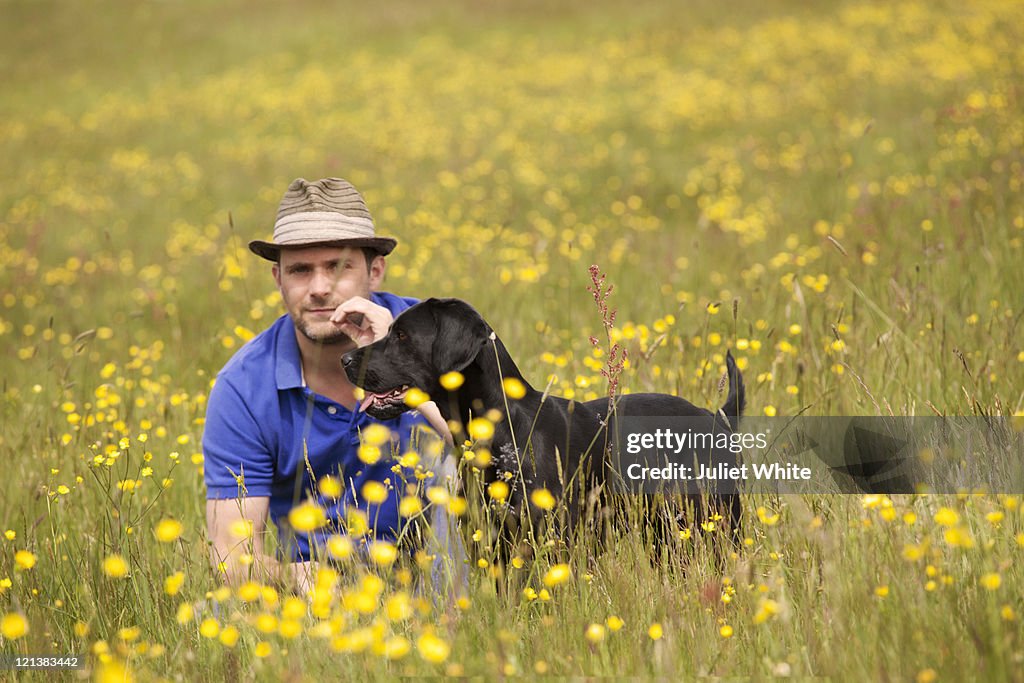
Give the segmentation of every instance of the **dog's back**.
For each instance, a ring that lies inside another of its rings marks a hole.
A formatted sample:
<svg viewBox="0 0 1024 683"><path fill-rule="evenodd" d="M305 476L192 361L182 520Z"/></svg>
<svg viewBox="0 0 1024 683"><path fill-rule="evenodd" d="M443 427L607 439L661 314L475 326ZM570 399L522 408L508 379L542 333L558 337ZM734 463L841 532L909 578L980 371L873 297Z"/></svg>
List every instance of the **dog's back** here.
<svg viewBox="0 0 1024 683"><path fill-rule="evenodd" d="M727 353L726 360L729 391L722 407L715 413L699 407L680 397L656 393L642 393L621 395L616 399L612 427L607 443L611 445L615 443L614 424L620 419L642 417L681 418L706 418L709 430L720 427L736 433L745 405L745 387L742 376L731 353ZM671 504L669 508L690 507L695 510L695 517L689 521L698 527L708 514L719 514L726 526L735 529L742 510L740 497L734 493L712 495L702 500L700 496L690 495L676 496L677 504ZM599 414L607 422L606 416L610 412L608 398L602 398L584 402L586 408ZM709 465L716 462L732 462L735 455L718 448L713 448L704 455ZM678 511L672 515L678 520L683 516Z"/></svg>

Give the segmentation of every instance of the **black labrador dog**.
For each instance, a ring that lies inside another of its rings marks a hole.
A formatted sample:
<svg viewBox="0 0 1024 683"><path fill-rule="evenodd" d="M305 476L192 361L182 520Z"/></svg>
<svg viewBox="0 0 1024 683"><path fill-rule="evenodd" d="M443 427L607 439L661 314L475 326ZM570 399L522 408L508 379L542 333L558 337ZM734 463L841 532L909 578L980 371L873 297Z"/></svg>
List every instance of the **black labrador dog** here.
<svg viewBox="0 0 1024 683"><path fill-rule="evenodd" d="M427 299L398 315L385 338L345 355L342 361L348 378L366 392L360 407L379 419L391 419L409 409L404 400L405 392L414 386L434 398L444 419L467 425L472 417L502 415L495 425L491 446L495 466L485 469L485 481L508 480L510 491L507 502L515 515L528 509L531 492L544 487L566 506L570 529L584 520L584 513L606 510L610 466L609 449L614 446L608 398L579 402L551 396L532 388L524 378L501 341L472 305L458 299ZM743 380L731 354L726 357L730 388L724 406L716 415L681 398L653 392L618 396L614 410L617 416L666 416L707 418L728 431L735 431L745 403ZM682 497L692 514L688 516L676 505L675 522L699 523L708 513L719 515L726 526L734 526L740 515L739 495L714 495L705 500L693 495ZM505 397L503 379L516 378L525 388L525 395L515 400ZM453 370L463 374L464 382L452 392L442 387L438 378Z"/></svg>

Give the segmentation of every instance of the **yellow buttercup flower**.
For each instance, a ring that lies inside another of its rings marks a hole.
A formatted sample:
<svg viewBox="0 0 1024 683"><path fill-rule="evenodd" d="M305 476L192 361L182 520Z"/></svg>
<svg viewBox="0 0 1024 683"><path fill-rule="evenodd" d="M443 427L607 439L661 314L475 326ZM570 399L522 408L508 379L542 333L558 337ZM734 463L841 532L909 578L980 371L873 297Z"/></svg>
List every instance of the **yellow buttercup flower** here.
<svg viewBox="0 0 1024 683"><path fill-rule="evenodd" d="M427 489L427 498L432 504L439 505L445 505L450 501L450 496L447 490L439 486L434 486Z"/></svg>
<svg viewBox="0 0 1024 683"><path fill-rule="evenodd" d="M431 632L424 632L417 640L416 647L422 659L431 663L442 663L447 659L450 653L450 646L442 639Z"/></svg>
<svg viewBox="0 0 1024 683"><path fill-rule="evenodd" d="M132 675L130 670L124 662L111 658L107 654L105 659L101 659L95 673L94 681L97 683L132 683L135 679Z"/></svg>
<svg viewBox="0 0 1024 683"><path fill-rule="evenodd" d="M106 557L102 564L102 571L109 577L118 579L123 578L128 574L128 565L124 558L117 554Z"/></svg>
<svg viewBox="0 0 1024 683"><path fill-rule="evenodd" d="M217 637L220 632L220 625L214 618L208 617L201 622L199 629L200 634L207 639L212 639Z"/></svg>
<svg viewBox="0 0 1024 683"><path fill-rule="evenodd" d="M553 494L545 488L541 488L533 491L530 497L532 503L537 507L543 510L548 511L552 510L556 504L556 500Z"/></svg>
<svg viewBox="0 0 1024 683"><path fill-rule="evenodd" d="M648 630L648 634L651 639L656 641L662 639L664 632L662 625L659 623L655 623L650 626Z"/></svg>
<svg viewBox="0 0 1024 683"><path fill-rule="evenodd" d="M386 486L378 481L372 480L365 483L361 491L363 499L372 504L380 504L387 500L389 494Z"/></svg>
<svg viewBox="0 0 1024 683"><path fill-rule="evenodd" d="M1002 511L994 511L986 514L985 518L991 525L998 526L1002 522L1005 516Z"/></svg>
<svg viewBox="0 0 1024 683"><path fill-rule="evenodd" d="M351 556L353 549L353 543L349 537L335 534L330 537L327 541L327 549L332 558L340 560L346 559Z"/></svg>
<svg viewBox="0 0 1024 683"><path fill-rule="evenodd" d="M552 566L546 573L543 579L543 583L550 588L564 583L571 577L571 570L569 565L563 563Z"/></svg>
<svg viewBox="0 0 1024 683"><path fill-rule="evenodd" d="M181 603L176 612L176 620L178 623L183 625L191 621L194 617L194 607L189 603Z"/></svg>
<svg viewBox="0 0 1024 683"><path fill-rule="evenodd" d="M449 391L453 391L461 387L464 382L464 376L459 372L453 371L444 374L439 379L440 385Z"/></svg>
<svg viewBox="0 0 1024 683"><path fill-rule="evenodd" d="M927 548L926 544L917 545L913 544L905 544L902 553L903 557L908 561L913 562L917 561L923 558Z"/></svg>
<svg viewBox="0 0 1024 683"><path fill-rule="evenodd" d="M753 618L753 624L759 624L764 623L779 613L780 607L776 601L769 598L763 598L759 604L758 609Z"/></svg>
<svg viewBox="0 0 1024 683"><path fill-rule="evenodd" d="M474 418L468 424L467 429L469 434L472 439L480 441L485 441L491 439L494 433L494 423L485 418Z"/></svg>
<svg viewBox="0 0 1024 683"><path fill-rule="evenodd" d="M341 480L334 476L330 475L326 475L319 480L318 485L318 489L323 496L334 499L338 499L342 497L343 493L343 486Z"/></svg>
<svg viewBox="0 0 1024 683"><path fill-rule="evenodd" d="M429 394L417 388L413 387L406 391L404 398L405 404L411 408L415 409L423 403L430 400Z"/></svg>
<svg viewBox="0 0 1024 683"><path fill-rule="evenodd" d="M604 625L596 623L591 623L588 627L585 633L585 636L588 641L595 644L604 640L606 633L606 629Z"/></svg>
<svg viewBox="0 0 1024 683"><path fill-rule="evenodd" d="M173 596L177 595L185 580L185 576L183 572L179 571L165 578L164 585L165 594Z"/></svg>
<svg viewBox="0 0 1024 683"><path fill-rule="evenodd" d="M364 536L369 533L370 529L368 515L362 511L354 508L351 508L346 511L346 522L348 534L353 537L358 538Z"/></svg>
<svg viewBox="0 0 1024 683"><path fill-rule="evenodd" d="M288 619L293 619L297 620L305 617L307 613L307 606L305 601L295 596L289 596L284 601L281 613L283 618Z"/></svg>
<svg viewBox="0 0 1024 683"><path fill-rule="evenodd" d="M27 621L24 616L18 613L10 613L4 615L0 621L0 635L9 640L16 640L26 635L29 629Z"/></svg>
<svg viewBox="0 0 1024 683"><path fill-rule="evenodd" d="M449 513L455 516L461 516L465 514L468 508L468 501L464 498L460 496L455 496L448 501L447 508Z"/></svg>
<svg viewBox="0 0 1024 683"><path fill-rule="evenodd" d="M301 622L293 619L282 619L280 623L278 631L282 638L288 640L292 640L301 635L303 630Z"/></svg>
<svg viewBox="0 0 1024 683"><path fill-rule="evenodd" d="M155 529L156 538L163 543L169 543L173 542L179 538L183 532L184 528L180 521L172 519L163 519L157 525Z"/></svg>
<svg viewBox="0 0 1024 683"><path fill-rule="evenodd" d="M994 591L1000 588L1002 582L1000 574L996 573L985 573L979 580L979 584L986 589L990 591Z"/></svg>
<svg viewBox="0 0 1024 683"><path fill-rule="evenodd" d="M407 655L411 649L411 644L409 640L402 636L396 635L388 639L383 645L381 654L387 658L393 660L401 659Z"/></svg>
<svg viewBox="0 0 1024 683"><path fill-rule="evenodd" d="M504 392L507 397L514 400L518 400L524 397L526 392L526 388L522 381L514 377L505 377L502 382Z"/></svg>
<svg viewBox="0 0 1024 683"><path fill-rule="evenodd" d="M385 425L378 423L372 423L364 427L360 432L360 438L362 443L367 445L380 447L389 442L391 438L391 430Z"/></svg>
<svg viewBox="0 0 1024 683"><path fill-rule="evenodd" d="M968 549L975 547L975 542L969 531L964 526L956 526L945 530L943 537L950 546Z"/></svg>
<svg viewBox="0 0 1024 683"><path fill-rule="evenodd" d="M141 629L135 625L131 627L125 627L118 630L118 638L125 643L131 643L138 639L141 634Z"/></svg>
<svg viewBox="0 0 1024 683"><path fill-rule="evenodd" d="M295 530L306 533L316 530L326 525L327 521L325 511L320 507L314 503L308 501L295 507L289 512L288 517L289 523Z"/></svg>
<svg viewBox="0 0 1024 683"><path fill-rule="evenodd" d="M381 450L378 446L370 444L361 444L357 451L357 455L362 462L370 465L375 464L380 461L382 454Z"/></svg>
<svg viewBox="0 0 1024 683"><path fill-rule="evenodd" d="M780 515L777 513L773 514L769 514L765 507L759 507L755 510L760 521L767 526L773 526L779 521Z"/></svg>
<svg viewBox="0 0 1024 683"><path fill-rule="evenodd" d="M395 622L399 622L404 621L412 617L414 613L414 608L411 600L405 592L400 592L393 595L386 600L384 606L384 611L390 621Z"/></svg>
<svg viewBox="0 0 1024 683"><path fill-rule="evenodd" d="M233 625L228 625L219 633L219 641L228 648L232 648L237 644L240 634L237 628Z"/></svg>
<svg viewBox="0 0 1024 683"><path fill-rule="evenodd" d="M278 628L279 624L278 618L273 614L264 612L260 614L256 617L255 624L256 629L262 633L267 634L275 632Z"/></svg>
<svg viewBox="0 0 1024 683"><path fill-rule="evenodd" d="M946 527L953 527L957 525L959 521L959 516L957 512L947 507L941 507L937 512L934 517L935 522Z"/></svg>
<svg viewBox="0 0 1024 683"><path fill-rule="evenodd" d="M252 520L241 519L235 521L230 525L229 530L231 536L239 540L249 538L253 535L254 526Z"/></svg>
<svg viewBox="0 0 1024 683"><path fill-rule="evenodd" d="M509 487L507 483L499 480L488 485L487 490L489 496L493 499L499 502L503 502L507 499L509 492Z"/></svg>
<svg viewBox="0 0 1024 683"><path fill-rule="evenodd" d="M262 591L262 587L257 583L253 581L247 581L238 587L238 588L236 593L239 599L246 603L254 602L260 598Z"/></svg>
<svg viewBox="0 0 1024 683"><path fill-rule="evenodd" d="M412 517L419 513L422 509L422 502L418 496L410 495L402 498L399 504L399 514L404 517Z"/></svg>
<svg viewBox="0 0 1024 683"><path fill-rule="evenodd" d="M21 570L30 570L36 565L36 557L32 552L25 550L20 550L16 552L14 557L17 568Z"/></svg>
<svg viewBox="0 0 1024 683"><path fill-rule="evenodd" d="M397 548L393 544L386 541L375 541L369 544L368 553L372 561L380 566L387 567L392 565L397 558L398 554Z"/></svg>

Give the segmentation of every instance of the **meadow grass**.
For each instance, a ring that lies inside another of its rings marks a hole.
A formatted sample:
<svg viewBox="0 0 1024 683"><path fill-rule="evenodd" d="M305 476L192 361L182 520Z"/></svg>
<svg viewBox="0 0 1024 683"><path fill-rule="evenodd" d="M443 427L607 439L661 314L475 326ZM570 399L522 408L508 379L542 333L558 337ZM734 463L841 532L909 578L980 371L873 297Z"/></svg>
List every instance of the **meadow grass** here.
<svg viewBox="0 0 1024 683"><path fill-rule="evenodd" d="M398 237L385 288L407 296L462 296L483 311L533 384L567 397L603 396L605 356L587 341L603 329L587 287L591 263L606 272L618 318L611 338L630 352L623 390L671 392L717 408L726 349L732 349L748 382L748 412L760 415L1020 415L1024 409L1024 354L1020 324L1024 294L1024 104L1024 6L1020 2L660 3L344 3L98 3L86 9L31 2L4 2L0 54L6 86L0 105L0 337L5 359L0 384L0 609L3 653L83 653L97 679L389 678L395 675L731 676L907 680L1021 680L1024 523L1019 492L938 496L750 496L736 547L718 530L676 539L659 561L639 534L625 534L597 555L585 537L565 556L539 542L535 560L496 574L486 493L470 500L465 522L475 560L467 593L435 606L399 568L356 569L332 577L341 599L297 601L263 586L224 590L206 558L200 438L210 380L234 351L283 311L267 267L244 244L270 233L277 202L293 177L345 176L364 192L380 232Z"/></svg>

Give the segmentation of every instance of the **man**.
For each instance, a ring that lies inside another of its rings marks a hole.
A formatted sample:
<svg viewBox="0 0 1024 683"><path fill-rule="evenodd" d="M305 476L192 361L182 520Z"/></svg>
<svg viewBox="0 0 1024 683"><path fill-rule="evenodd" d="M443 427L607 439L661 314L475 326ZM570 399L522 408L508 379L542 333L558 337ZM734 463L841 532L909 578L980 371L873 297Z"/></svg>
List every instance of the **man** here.
<svg viewBox="0 0 1024 683"><path fill-rule="evenodd" d="M272 242L254 241L248 245L255 254L273 262L272 273L288 313L244 346L221 370L209 397L203 441L207 495L207 533L212 545L211 559L232 582L247 576L252 564L303 590L308 586L315 556L327 533L345 532L346 517L359 510L377 538L393 538L400 525L398 499L406 485L389 457L391 446L404 452L422 418L411 412L385 423L400 442L383 446L384 455L376 463L360 457L360 432L377 421L359 409L355 390L342 368L341 355L385 335L394 317L416 301L379 291L386 269L385 257L397 244L393 238L377 236L370 213L358 191L345 180L330 178L311 183L299 178L291 184L280 204ZM328 515L325 533L290 527L289 511L311 498ZM264 538L269 518L281 531L279 558L291 560L287 567L265 553ZM361 495L367 482L384 482L389 493L384 501L368 502ZM435 405L420 406L440 433L451 439ZM251 525L251 538L237 533ZM318 486L328 476L334 487Z"/></svg>

